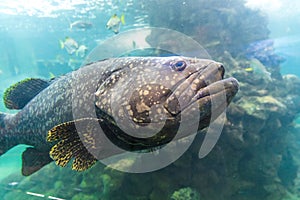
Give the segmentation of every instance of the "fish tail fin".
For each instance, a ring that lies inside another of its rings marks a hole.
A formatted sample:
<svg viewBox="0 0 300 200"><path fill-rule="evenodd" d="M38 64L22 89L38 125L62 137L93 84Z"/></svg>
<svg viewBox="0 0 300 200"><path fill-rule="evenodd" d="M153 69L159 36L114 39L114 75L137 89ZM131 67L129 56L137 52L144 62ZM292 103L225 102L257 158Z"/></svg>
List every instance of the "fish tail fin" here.
<svg viewBox="0 0 300 200"><path fill-rule="evenodd" d="M5 135L6 136L8 134L5 128L5 118L6 114L0 112L0 156L4 154L5 152L11 148L11 146L7 143Z"/></svg>
<svg viewBox="0 0 300 200"><path fill-rule="evenodd" d="M1 112L0 113L0 133L2 137L2 133L4 130L5 123L4 122L6 114Z"/></svg>
<svg viewBox="0 0 300 200"><path fill-rule="evenodd" d="M3 121L6 114L5 113L1 113L0 111L0 125L2 120Z"/></svg>
<svg viewBox="0 0 300 200"><path fill-rule="evenodd" d="M63 49L64 47L64 42L61 40L59 40L60 48Z"/></svg>
<svg viewBox="0 0 300 200"><path fill-rule="evenodd" d="M25 177L26 176L30 175L44 166L52 161L53 160L49 157L49 153L47 150L46 152L40 151L33 147L29 147L23 152L22 157L22 173ZM14 116L8 116L11 114L0 113L0 156L4 154L10 149L18 144L17 141L12 138L10 139L9 140L7 136L11 134L11 131L4 126L6 126L6 122L9 121L9 118Z"/></svg>
<svg viewBox="0 0 300 200"><path fill-rule="evenodd" d="M125 16L126 15L122 14L120 19L122 24L125 25L126 21L125 23Z"/></svg>

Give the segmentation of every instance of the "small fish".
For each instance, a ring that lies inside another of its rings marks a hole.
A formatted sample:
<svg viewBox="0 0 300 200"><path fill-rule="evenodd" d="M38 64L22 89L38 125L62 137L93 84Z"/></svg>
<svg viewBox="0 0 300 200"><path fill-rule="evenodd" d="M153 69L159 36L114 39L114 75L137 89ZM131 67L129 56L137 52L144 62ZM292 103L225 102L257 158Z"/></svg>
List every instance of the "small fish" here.
<svg viewBox="0 0 300 200"><path fill-rule="evenodd" d="M76 21L70 24L70 29L77 28L77 29L81 29L85 30L90 29L94 26L93 25L91 22L81 21Z"/></svg>
<svg viewBox="0 0 300 200"><path fill-rule="evenodd" d="M248 67L244 69L246 72L253 72L255 70L251 67Z"/></svg>
<svg viewBox="0 0 300 200"><path fill-rule="evenodd" d="M136 43L133 39L132 44L132 48L135 49L136 49Z"/></svg>
<svg viewBox="0 0 300 200"><path fill-rule="evenodd" d="M80 45L78 49L76 51L76 56L78 56L82 58L86 55L86 51L89 49L84 45Z"/></svg>
<svg viewBox="0 0 300 200"><path fill-rule="evenodd" d="M56 54L55 60L60 64L64 64L65 62L65 57L62 55L58 54L57 56Z"/></svg>
<svg viewBox="0 0 300 200"><path fill-rule="evenodd" d="M118 34L120 29L120 24L122 23L124 26L125 22L125 17L123 13L120 18L115 14L108 20L108 21L106 25L106 27L108 30L112 30L115 34Z"/></svg>
<svg viewBox="0 0 300 200"><path fill-rule="evenodd" d="M50 79L54 79L56 76L51 72L49 72L49 77Z"/></svg>
<svg viewBox="0 0 300 200"><path fill-rule="evenodd" d="M19 182L11 182L7 184L10 186L15 186L19 184Z"/></svg>
<svg viewBox="0 0 300 200"><path fill-rule="evenodd" d="M81 60L70 58L68 61L67 65L72 69L74 70L78 68L82 62Z"/></svg>
<svg viewBox="0 0 300 200"><path fill-rule="evenodd" d="M254 58L250 60L250 64L249 68L252 68L253 74L257 77L263 78L264 79L270 81L272 80L271 75L272 74L268 71L267 70L265 66L257 59Z"/></svg>
<svg viewBox="0 0 300 200"><path fill-rule="evenodd" d="M73 39L69 37L67 37L66 36L65 41L60 40L59 42L60 44L61 49L64 49L65 48L68 53L68 54L73 55L71 54L75 53L78 48L78 43Z"/></svg>

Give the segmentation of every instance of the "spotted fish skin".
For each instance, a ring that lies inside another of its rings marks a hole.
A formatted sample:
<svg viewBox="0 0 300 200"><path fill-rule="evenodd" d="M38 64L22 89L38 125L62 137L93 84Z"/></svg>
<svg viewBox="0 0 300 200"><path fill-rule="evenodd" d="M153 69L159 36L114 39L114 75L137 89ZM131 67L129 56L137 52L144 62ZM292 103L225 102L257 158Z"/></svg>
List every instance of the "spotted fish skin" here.
<svg viewBox="0 0 300 200"><path fill-rule="evenodd" d="M90 167L96 159L89 154L80 142L70 144L70 138L80 138L84 142L85 138L73 136L79 132L74 128L76 120L90 124L90 118L105 126L105 135L97 134L97 141L102 149L101 159L120 152L107 152L101 141L107 141L107 137L115 143L126 150L141 150L165 144L175 136L165 135L180 122L180 113L189 112L191 102L197 102L201 110L203 121L199 122L199 130L209 125L210 117L209 96L212 96L206 88L212 91L216 90L214 95L218 95L220 84L225 90L227 106L238 91L238 82L234 79L223 80L224 68L220 63L210 60L173 56L175 57L129 57L109 59L89 64L73 72L52 81L50 85L43 90L30 101L16 114L0 114L0 155L5 153L9 149L18 144L26 144L35 147L23 153L23 161L30 164L31 159L27 158L25 153L42 157L49 156L49 150L51 158L44 159L41 165L32 170L29 166L23 170L23 174L29 175L54 159L58 165L64 166L70 159L75 158L73 168L77 170L84 170ZM146 130L145 135L139 131L141 127L146 127L150 130L167 121L167 129L158 136L149 137ZM124 128L128 127L143 135L127 136ZM94 138L96 134L86 131L89 137ZM90 160L85 160L82 155L91 156ZM80 151L71 146L82 146ZM136 140L139 136L146 139ZM186 136L193 133L186 132ZM85 150L84 155L79 153Z"/></svg>

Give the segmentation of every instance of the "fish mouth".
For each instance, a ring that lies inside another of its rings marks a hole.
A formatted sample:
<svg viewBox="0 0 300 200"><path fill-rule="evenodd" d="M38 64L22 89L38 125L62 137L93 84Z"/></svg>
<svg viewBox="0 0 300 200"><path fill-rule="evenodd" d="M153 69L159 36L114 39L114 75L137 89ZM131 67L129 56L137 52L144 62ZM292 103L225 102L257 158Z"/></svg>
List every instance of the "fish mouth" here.
<svg viewBox="0 0 300 200"><path fill-rule="evenodd" d="M195 72L189 76L174 88L172 89L173 93L169 96L164 104L164 108L173 116L176 116L183 112L183 111L188 110L192 107L195 108L195 104L203 114L208 114L210 115L213 110L222 109L222 112L230 102L237 92L239 87L237 80L233 78L223 79L225 73L225 69L221 63L212 62L200 70Z"/></svg>

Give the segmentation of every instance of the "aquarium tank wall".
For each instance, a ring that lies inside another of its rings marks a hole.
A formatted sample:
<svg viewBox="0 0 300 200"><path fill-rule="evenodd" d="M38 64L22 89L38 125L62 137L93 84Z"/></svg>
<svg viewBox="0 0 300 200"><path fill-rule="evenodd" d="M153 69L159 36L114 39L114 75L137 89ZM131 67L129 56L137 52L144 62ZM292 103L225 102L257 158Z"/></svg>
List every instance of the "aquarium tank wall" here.
<svg viewBox="0 0 300 200"><path fill-rule="evenodd" d="M291 0L132 0L39 0L1 0L0 5L0 92L0 199L7 200L47 199L66 200L231 200L285 200L300 199L300 141L300 61L299 2Z"/></svg>

